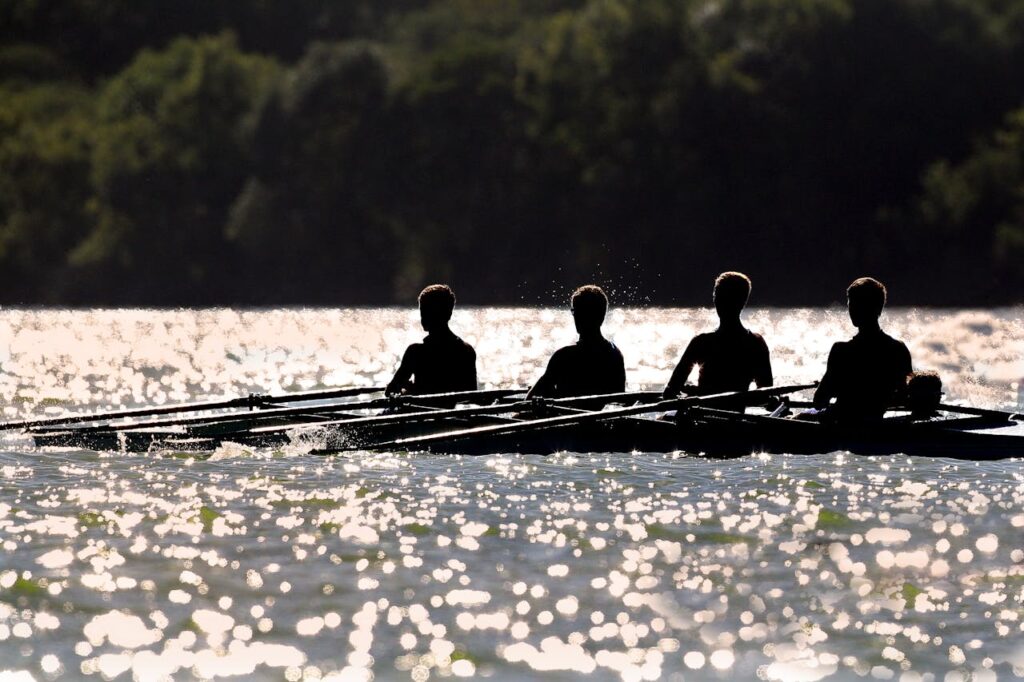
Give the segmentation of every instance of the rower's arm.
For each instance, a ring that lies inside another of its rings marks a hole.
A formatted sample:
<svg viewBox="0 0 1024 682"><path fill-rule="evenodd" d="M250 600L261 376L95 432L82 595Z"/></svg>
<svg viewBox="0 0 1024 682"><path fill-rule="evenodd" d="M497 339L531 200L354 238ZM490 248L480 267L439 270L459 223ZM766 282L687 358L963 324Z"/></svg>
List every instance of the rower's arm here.
<svg viewBox="0 0 1024 682"><path fill-rule="evenodd" d="M557 385L558 367L560 360L559 351L556 351L549 361L544 373L527 394L526 398L543 397L554 397L556 392Z"/></svg>
<svg viewBox="0 0 1024 682"><path fill-rule="evenodd" d="M762 338L757 367L754 377L754 382L758 388L769 387L773 385L773 375L770 358L770 353L767 345Z"/></svg>
<svg viewBox="0 0 1024 682"><path fill-rule="evenodd" d="M624 358L620 355L617 360L616 369L616 386L618 391L625 392L626 378L626 373L624 361Z"/></svg>
<svg viewBox="0 0 1024 682"><path fill-rule="evenodd" d="M478 389L478 384L476 364L476 353L470 348L471 358L466 375L465 387L464 390L470 390L474 391Z"/></svg>
<svg viewBox="0 0 1024 682"><path fill-rule="evenodd" d="M406 349L399 367L393 379L387 386L385 390L385 395L390 396L400 394L412 386L411 379L414 373L416 351L414 344Z"/></svg>
<svg viewBox="0 0 1024 682"><path fill-rule="evenodd" d="M552 396L554 392L554 383L550 378L548 372L545 372L529 391L527 394L527 399L538 397Z"/></svg>
<svg viewBox="0 0 1024 682"><path fill-rule="evenodd" d="M898 367L899 369L897 373L900 377L900 380L895 382L893 400L893 404L899 404L904 403L907 399L907 383L908 379L913 372L911 355L906 345L901 343L899 352Z"/></svg>
<svg viewBox="0 0 1024 682"><path fill-rule="evenodd" d="M831 400L836 395L837 367L838 361L836 357L837 355L838 344L834 344L830 352L828 359L825 373L820 382L814 394L813 403L816 408L822 408L827 406Z"/></svg>
<svg viewBox="0 0 1024 682"><path fill-rule="evenodd" d="M663 391L663 395L667 398L675 398L684 392L684 387L694 367L698 364L697 353L694 341L691 341L684 352L682 357L672 374L668 383Z"/></svg>

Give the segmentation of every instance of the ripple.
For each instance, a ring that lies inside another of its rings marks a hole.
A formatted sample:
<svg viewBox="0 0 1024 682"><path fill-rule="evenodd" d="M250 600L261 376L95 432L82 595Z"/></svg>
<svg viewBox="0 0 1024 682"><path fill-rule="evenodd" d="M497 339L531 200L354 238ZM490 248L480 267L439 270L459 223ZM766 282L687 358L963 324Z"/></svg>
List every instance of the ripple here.
<svg viewBox="0 0 1024 682"><path fill-rule="evenodd" d="M977 463L915 457L761 456L714 462L681 454L564 453L546 458L511 454L474 458L381 453L322 458L300 448L282 452L224 447L209 459L72 451L35 452L6 440L0 462L0 679L173 679L245 676L298 679L424 679L448 676L516 680L545 673L602 679L720 678L755 679L934 679L941 675L1009 678L1023 670L1021 602L1024 598L1024 480L1018 461ZM10 415L63 409L65 405L173 401L254 390L376 383L388 374L405 343L418 336L408 311L2 311L0 325L11 353L0 374ZM961 368L946 379L948 395L994 406L1005 405L1020 371L1023 330L1018 312L896 312L888 323L911 342L919 365ZM478 344L483 381L496 385L529 384L553 346L573 335L562 316L533 311L542 326L534 336L520 334L522 310L464 310L456 322ZM633 382L656 385L668 375L687 336L708 324L707 311L616 311L609 320L611 335L624 347L652 349L650 358L626 351ZM751 311L751 321L771 339L780 378L804 380L820 373L830 340L849 333L843 318L811 311Z"/></svg>

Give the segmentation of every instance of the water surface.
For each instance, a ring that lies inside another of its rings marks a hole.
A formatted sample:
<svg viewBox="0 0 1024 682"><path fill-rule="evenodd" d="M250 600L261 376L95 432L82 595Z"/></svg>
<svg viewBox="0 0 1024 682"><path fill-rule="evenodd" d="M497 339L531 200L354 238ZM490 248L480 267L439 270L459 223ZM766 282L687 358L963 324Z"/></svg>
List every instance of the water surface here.
<svg viewBox="0 0 1024 682"><path fill-rule="evenodd" d="M23 436L7 435L0 451L0 679L414 679L465 677L623 680L694 679L1009 679L1024 675L1024 473L1018 460L979 463L901 456L865 458L843 453L711 461L685 453L564 453L545 458L512 453L474 458L393 453L316 457L303 444L271 451L225 446L206 459L170 452L135 454L33 449ZM405 345L419 337L414 310L17 311L0 311L0 393L6 418L83 406L154 404L260 392L385 383ZM1024 375L1024 311L894 311L885 325L909 344L917 367L941 372L949 398L991 407L1014 407ZM480 380L487 386L526 386L536 378L551 350L573 339L566 311L527 309L458 310L453 326L478 349ZM630 388L658 387L667 379L688 338L714 324L708 310L614 310L605 328L625 353ZM802 382L820 377L830 343L852 332L841 310L754 310L745 319L769 341L778 382Z"/></svg>

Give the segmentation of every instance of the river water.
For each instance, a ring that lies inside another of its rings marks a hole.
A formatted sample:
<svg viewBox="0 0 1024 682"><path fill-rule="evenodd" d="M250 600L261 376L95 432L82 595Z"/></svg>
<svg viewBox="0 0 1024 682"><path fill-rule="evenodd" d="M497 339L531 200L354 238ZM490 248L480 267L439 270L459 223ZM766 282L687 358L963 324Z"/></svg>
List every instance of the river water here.
<svg viewBox="0 0 1024 682"><path fill-rule="evenodd" d="M544 458L511 453L475 458L390 453L316 457L305 444L272 451L225 446L208 457L35 449L23 436L7 433L0 444L0 679L282 679L423 680L440 678L645 680L818 679L989 680L1024 677L1024 474L1020 460L980 463L901 456L865 458L840 452L811 456L758 456L715 462L685 453L564 453ZM88 407L172 403L205 398L387 382L405 345L420 337L415 310L0 311L0 393L5 419ZM1019 409L1024 366L1024 308L989 311L896 310L885 313L885 328L908 342L917 368L939 370L949 399L982 406ZM526 386L538 376L550 352L575 336L566 310L484 308L457 311L452 327L477 348L482 386ZM713 327L713 313L698 309L613 310L605 329L625 353L629 388L661 387L692 334ZM778 384L819 379L831 343L852 333L842 309L759 310L744 319L769 342Z"/></svg>

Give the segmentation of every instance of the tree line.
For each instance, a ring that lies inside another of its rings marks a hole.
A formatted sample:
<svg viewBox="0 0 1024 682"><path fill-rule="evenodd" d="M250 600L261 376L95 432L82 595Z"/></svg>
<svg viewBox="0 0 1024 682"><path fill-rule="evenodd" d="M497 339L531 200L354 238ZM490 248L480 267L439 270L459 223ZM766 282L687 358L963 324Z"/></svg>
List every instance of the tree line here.
<svg viewBox="0 0 1024 682"><path fill-rule="evenodd" d="M895 304L991 305L1024 301L1024 58L1024 3L1011 0L372 0L253 0L212 3L202 0L10 0L0 5L0 301L19 304L240 305L409 303L425 282L449 281L465 303L549 303L579 283L594 281L609 287L616 303L704 303L718 271L737 268L753 276L755 304L825 304L839 299L848 280L869 273L889 283Z"/></svg>

